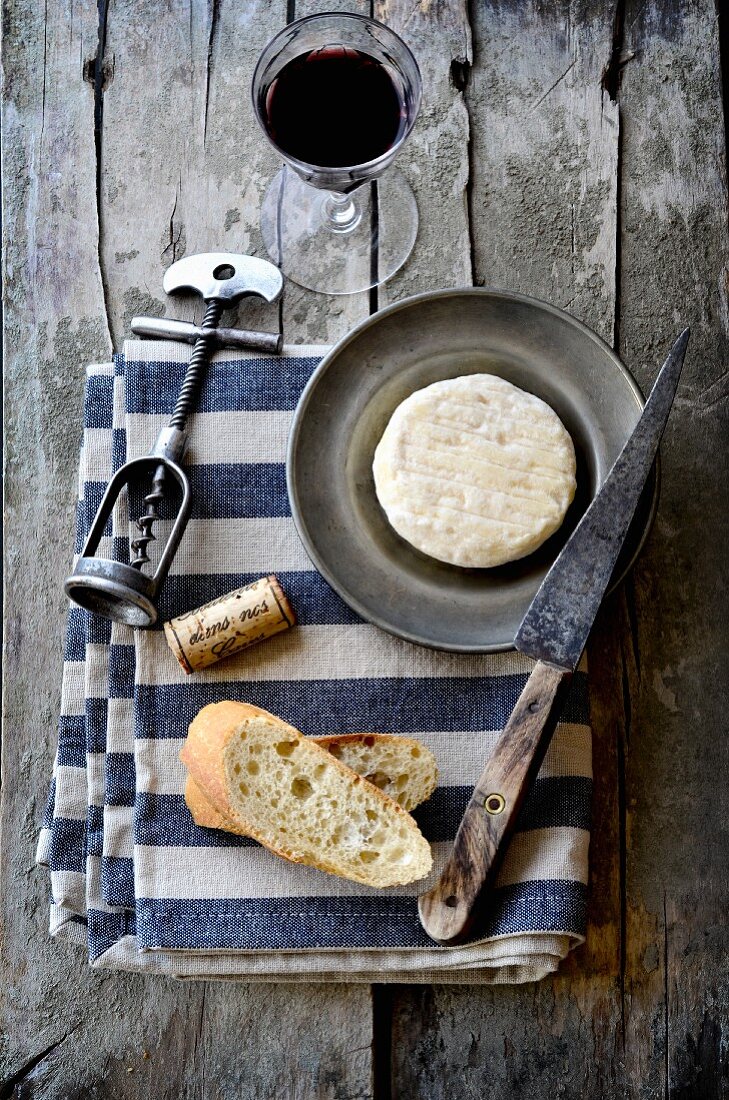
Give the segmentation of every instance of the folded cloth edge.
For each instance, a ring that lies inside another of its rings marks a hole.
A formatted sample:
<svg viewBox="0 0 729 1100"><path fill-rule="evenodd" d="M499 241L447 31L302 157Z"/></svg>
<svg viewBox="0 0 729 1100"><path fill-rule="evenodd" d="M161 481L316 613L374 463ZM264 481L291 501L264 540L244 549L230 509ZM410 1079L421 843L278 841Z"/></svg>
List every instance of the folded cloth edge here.
<svg viewBox="0 0 729 1100"><path fill-rule="evenodd" d="M319 954L328 956L326 967L321 973L337 974L341 973L349 980L354 980L357 970L345 967L340 971L333 969L337 961L334 956L343 953L332 947L323 951L315 949L307 953L308 957L301 971L290 964L291 953L301 959L307 956L286 951L274 952L253 952L239 951L229 957L242 965L247 958L270 964L272 953L281 957L281 969L276 968L276 976L269 980L281 980L288 973L295 974L302 973L301 980L313 980L307 967L311 965L312 957ZM193 967L191 953L186 951L162 951L150 950L142 952L138 960L140 969L171 973L176 966L178 977L202 975L203 967L207 965L210 976L224 977L226 975L214 973L217 967L209 967L209 957L202 951L196 953L197 957ZM402 953L394 949L370 948L361 952L349 949L344 953L349 964L355 963L355 956L362 955L362 967L371 966L372 954L380 952L387 955L386 966L376 971L362 969L356 980L383 980L377 975L387 972L408 975L401 980L432 980L426 977L422 979L416 977L417 972L407 969L399 970L397 956ZM553 940L556 954L542 953L545 958L564 957L568 950L580 943L584 937L575 934L557 935L549 933L538 934ZM168 353L172 362L183 362L184 354L178 345L153 344L154 360L167 358ZM131 967L130 960L126 957L115 960L117 944L111 946L94 961L93 965L101 967L106 965ZM143 341L131 341L125 347L125 352L129 358L139 356L152 359L152 349ZM319 345L287 347L283 355L320 355L328 349ZM469 980L474 980L474 974L470 969L485 965L491 970L493 964L481 958L473 960L469 966L466 959L456 963L457 956L450 954L451 965L459 965L470 974ZM78 942L78 929L82 927L77 913L56 924L56 934L61 934L61 930L69 924L74 924L73 941ZM514 978L513 967L519 965L512 954L503 966L509 968L510 977L502 979L492 975L486 981L510 980L537 980L533 977ZM42 863L47 859L47 844L42 833L39 845L39 858ZM165 954L171 955L169 964L160 965L158 960L151 966L151 957L158 958ZM421 955L421 948L407 948L408 963L414 963L413 955ZM453 948L446 949L434 947L425 949L425 953L454 952ZM253 977L253 968L240 971L240 980ZM268 980L263 973L272 973L269 964L259 971L262 980ZM438 973L438 968L431 964L423 974ZM229 956L224 952L217 955L218 961L227 960ZM239 358L219 353L223 359ZM545 969L544 974L555 968L556 964ZM427 966L427 959L422 959L420 965ZM239 357L244 359L254 357L247 355ZM513 939L512 934L502 939ZM70 931L63 936L71 938ZM195 973L186 973L188 968ZM516 937L524 939L522 933ZM119 944L130 938L125 937ZM333 980L331 976L323 980ZM304 977L304 972L310 976Z"/></svg>

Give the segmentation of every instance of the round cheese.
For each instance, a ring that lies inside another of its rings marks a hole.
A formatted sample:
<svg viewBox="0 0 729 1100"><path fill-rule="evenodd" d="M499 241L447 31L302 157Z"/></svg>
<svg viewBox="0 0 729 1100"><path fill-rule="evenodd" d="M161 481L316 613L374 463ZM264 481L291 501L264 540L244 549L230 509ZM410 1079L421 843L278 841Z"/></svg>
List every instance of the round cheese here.
<svg viewBox="0 0 729 1100"><path fill-rule="evenodd" d="M435 383L413 393L396 408L375 451L373 470L377 497L395 531L417 549L438 560L469 568L492 567L529 555L560 527L575 492L575 454L571 438L553 409L543 401L496 376L475 373Z"/></svg>

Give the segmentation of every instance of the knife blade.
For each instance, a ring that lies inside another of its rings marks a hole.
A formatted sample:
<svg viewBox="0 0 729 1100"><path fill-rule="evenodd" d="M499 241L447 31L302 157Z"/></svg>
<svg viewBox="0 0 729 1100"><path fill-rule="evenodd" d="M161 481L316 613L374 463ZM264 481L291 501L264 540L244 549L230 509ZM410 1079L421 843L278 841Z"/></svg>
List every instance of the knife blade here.
<svg viewBox="0 0 729 1100"><path fill-rule="evenodd" d="M622 449L600 489L547 574L524 617L515 637L515 648L538 661L478 781L461 822L452 851L435 887L419 898L420 920L426 932L440 944L455 944L467 936L484 905L489 887L493 884L525 798L537 774L555 728L573 672L577 666L604 595L658 449L678 385L689 337L688 327L676 339L658 375L636 427Z"/></svg>

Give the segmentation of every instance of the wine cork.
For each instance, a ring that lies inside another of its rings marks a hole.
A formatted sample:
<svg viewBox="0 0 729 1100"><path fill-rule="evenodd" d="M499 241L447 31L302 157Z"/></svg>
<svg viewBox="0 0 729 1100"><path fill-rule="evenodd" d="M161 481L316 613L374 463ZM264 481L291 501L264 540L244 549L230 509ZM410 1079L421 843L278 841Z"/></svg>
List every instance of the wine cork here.
<svg viewBox="0 0 729 1100"><path fill-rule="evenodd" d="M164 628L168 644L186 673L207 667L295 624L295 615L275 575L269 575L245 587L238 589L199 608L166 622Z"/></svg>

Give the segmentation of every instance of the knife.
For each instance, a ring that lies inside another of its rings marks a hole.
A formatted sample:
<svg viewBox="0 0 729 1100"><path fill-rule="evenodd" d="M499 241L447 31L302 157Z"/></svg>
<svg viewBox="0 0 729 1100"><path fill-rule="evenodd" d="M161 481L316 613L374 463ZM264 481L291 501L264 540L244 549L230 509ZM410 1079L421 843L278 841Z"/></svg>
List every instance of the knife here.
<svg viewBox="0 0 729 1100"><path fill-rule="evenodd" d="M555 728L573 672L577 666L618 557L659 446L679 380L689 336L688 327L677 338L655 382L636 427L620 453L597 494L544 579L517 632L514 647L537 662L478 781L461 822L452 851L435 887L419 898L420 920L426 932L436 941L447 946L464 940L479 915L513 832L522 803L536 777Z"/></svg>

